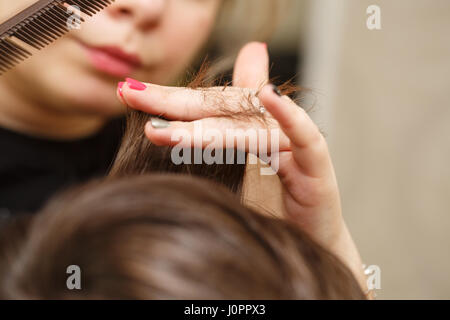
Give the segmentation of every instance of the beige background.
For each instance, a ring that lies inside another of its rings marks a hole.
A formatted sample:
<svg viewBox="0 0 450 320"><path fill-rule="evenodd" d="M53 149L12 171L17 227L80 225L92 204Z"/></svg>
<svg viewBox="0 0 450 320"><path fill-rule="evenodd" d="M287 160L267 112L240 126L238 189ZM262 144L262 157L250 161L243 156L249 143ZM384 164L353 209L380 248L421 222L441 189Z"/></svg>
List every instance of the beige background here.
<svg viewBox="0 0 450 320"><path fill-rule="evenodd" d="M319 101L312 116L327 134L341 189L345 216L366 263L380 265L382 272L382 289L379 293L379 298L450 298L450 33L450 0L380 0L376 1L356 0L313 0L309 15L310 21L306 46L308 54L305 85L315 88ZM366 8L372 4L380 5L382 12L382 31L369 31L366 27Z"/></svg>

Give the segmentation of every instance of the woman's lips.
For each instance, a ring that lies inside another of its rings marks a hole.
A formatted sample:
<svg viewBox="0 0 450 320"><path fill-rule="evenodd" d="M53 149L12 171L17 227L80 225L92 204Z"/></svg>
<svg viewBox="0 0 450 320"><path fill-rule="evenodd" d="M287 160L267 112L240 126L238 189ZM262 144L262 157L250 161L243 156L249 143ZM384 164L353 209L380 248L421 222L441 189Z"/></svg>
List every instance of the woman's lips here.
<svg viewBox="0 0 450 320"><path fill-rule="evenodd" d="M120 48L119 47L111 46L94 47L83 44L83 45L87 52L90 60L93 66L98 70L113 76L122 78L128 76L135 70L142 67L142 63L140 59L137 55L133 54L127 53Z"/></svg>

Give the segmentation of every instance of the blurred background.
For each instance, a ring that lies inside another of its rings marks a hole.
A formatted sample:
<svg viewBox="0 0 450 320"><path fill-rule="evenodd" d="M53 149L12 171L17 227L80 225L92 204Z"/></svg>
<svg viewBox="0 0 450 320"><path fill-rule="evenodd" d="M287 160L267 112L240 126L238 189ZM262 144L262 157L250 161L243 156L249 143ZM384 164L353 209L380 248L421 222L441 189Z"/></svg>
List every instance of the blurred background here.
<svg viewBox="0 0 450 320"><path fill-rule="evenodd" d="M327 137L336 169L342 195L344 215L366 264L381 267L381 290L376 291L379 299L450 299L450 90L450 0L371 0L293 0L283 15L283 22L270 44L272 59L285 80L297 74L298 83L313 90L313 95L304 99L307 109L313 107L311 115ZM381 30L368 30L366 22L370 15L365 12L370 5L378 5L381 10Z"/></svg>

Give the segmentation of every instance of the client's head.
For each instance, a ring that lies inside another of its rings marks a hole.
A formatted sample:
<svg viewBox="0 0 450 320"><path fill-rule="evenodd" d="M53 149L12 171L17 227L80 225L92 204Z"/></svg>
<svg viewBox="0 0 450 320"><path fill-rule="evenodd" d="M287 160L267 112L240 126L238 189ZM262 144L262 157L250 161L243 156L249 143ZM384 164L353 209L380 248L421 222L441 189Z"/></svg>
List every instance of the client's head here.
<svg viewBox="0 0 450 320"><path fill-rule="evenodd" d="M68 192L56 198L27 224L19 223L18 232L8 232L10 247L3 243L0 249L1 263L0 298L12 299L269 299L364 299L364 295L350 272L338 259L311 240L308 236L286 222L259 214L243 206L238 198L226 188L205 180L177 175L147 175L92 183ZM79 266L81 273L81 290L69 290L67 286L68 266Z"/></svg>

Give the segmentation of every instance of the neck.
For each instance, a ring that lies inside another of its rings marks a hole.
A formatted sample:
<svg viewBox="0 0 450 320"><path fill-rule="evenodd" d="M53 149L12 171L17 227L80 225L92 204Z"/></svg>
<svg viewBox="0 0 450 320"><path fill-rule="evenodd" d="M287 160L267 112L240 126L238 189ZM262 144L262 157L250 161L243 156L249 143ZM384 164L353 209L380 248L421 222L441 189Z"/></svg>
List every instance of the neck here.
<svg viewBox="0 0 450 320"><path fill-rule="evenodd" d="M50 107L45 101L40 101L27 92L20 92L9 81L0 81L0 126L16 132L39 137L60 140L71 140L84 138L94 134L99 131L106 121L106 118L91 114L85 114L65 111Z"/></svg>

